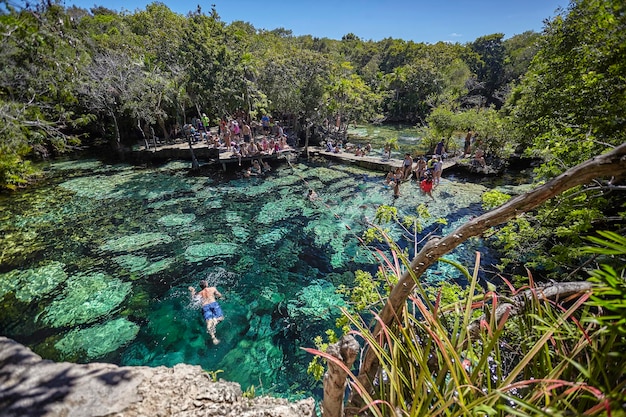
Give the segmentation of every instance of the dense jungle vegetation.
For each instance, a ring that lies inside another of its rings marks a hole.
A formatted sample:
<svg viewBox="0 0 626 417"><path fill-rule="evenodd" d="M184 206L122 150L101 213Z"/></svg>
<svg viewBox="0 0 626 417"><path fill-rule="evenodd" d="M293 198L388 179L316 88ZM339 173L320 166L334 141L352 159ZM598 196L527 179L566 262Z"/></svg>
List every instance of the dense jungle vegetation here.
<svg viewBox="0 0 626 417"><path fill-rule="evenodd" d="M527 32L505 39L503 33L488 34L466 44L427 44L390 38L375 42L361 39L351 32L339 40L292 35L287 29L264 30L243 22L223 23L216 10L196 10L183 17L158 1L136 12L120 13L101 7L85 10L47 2L23 8L5 0L0 2L0 59L3 69L0 75L0 188L5 192L18 192L38 175L32 161L69 152L80 147L105 146L120 152L152 129L165 138L172 127L206 111L213 123L242 111L256 121L262 114L292 119L299 134L313 127L317 133L328 119L344 133L351 122L406 122L422 126L424 140L433 144L441 138L452 139L470 130L475 131L489 155L505 158L514 153L539 159L535 180L538 186L580 163L626 142L626 4L619 0L574 0L544 27L543 33ZM606 292L582 313L594 336L593 355L578 346L557 352L566 356L587 355L589 362L576 362L577 376L568 372L569 381L581 378L601 392L606 402L598 408L584 395L575 401L565 385L548 386L544 392L567 391L561 406L572 412L583 409L625 416L623 363L626 286L624 282L624 171L615 171L615 178L602 178L568 190L486 235L503 253L500 269L526 283L531 278L580 281L589 277L590 270ZM534 369L566 367L567 363L552 361L557 353L546 350L540 362L529 359ZM561 319L550 320L540 314L524 330L548 327ZM486 206L495 207L510 197L492 192L484 197ZM601 248L589 249L589 237L601 231L615 232L595 241ZM556 415L545 395L540 414ZM551 334L556 344L572 341L565 333ZM608 312L608 319L591 315L590 310ZM495 414L491 405L482 409L483 414ZM416 341L425 335L403 335ZM506 411L515 414L513 405Z"/></svg>

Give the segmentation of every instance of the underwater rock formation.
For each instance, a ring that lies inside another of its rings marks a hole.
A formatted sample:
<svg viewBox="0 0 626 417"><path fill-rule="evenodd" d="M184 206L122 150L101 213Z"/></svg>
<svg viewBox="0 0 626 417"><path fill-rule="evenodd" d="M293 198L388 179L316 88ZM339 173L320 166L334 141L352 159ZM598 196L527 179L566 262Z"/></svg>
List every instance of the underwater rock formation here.
<svg viewBox="0 0 626 417"><path fill-rule="evenodd" d="M313 398L290 403L286 400L268 397L244 398L239 384L221 380L215 381L198 366L182 364L172 367L120 367L111 364L97 363L81 365L43 360L27 348L8 338L0 337L0 367L3 371L3 384L0 393L0 407L4 417L54 416L69 415L76 417L111 416L137 417L142 416L158 416L291 417L315 417Z"/></svg>

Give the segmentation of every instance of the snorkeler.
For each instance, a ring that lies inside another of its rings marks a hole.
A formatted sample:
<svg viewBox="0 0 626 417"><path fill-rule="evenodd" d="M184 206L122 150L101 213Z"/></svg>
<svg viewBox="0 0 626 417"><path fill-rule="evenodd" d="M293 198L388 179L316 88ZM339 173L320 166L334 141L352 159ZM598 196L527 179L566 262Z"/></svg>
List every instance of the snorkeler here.
<svg viewBox="0 0 626 417"><path fill-rule="evenodd" d="M201 288L201 291L197 293L194 287L188 287L192 298L200 300L202 304L202 309L203 317L206 321L207 331L210 335L214 344L218 344L220 341L216 338L215 333L217 324L223 320L224 316L220 306L216 299L223 297L216 287L209 287L206 280L201 280L199 284Z"/></svg>

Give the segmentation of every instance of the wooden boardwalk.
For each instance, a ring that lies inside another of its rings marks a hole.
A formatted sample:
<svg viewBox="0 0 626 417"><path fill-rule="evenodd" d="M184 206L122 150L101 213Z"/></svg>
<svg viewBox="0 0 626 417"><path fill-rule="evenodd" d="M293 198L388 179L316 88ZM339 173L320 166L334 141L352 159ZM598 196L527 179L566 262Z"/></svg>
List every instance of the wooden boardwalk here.
<svg viewBox="0 0 626 417"><path fill-rule="evenodd" d="M357 156L349 152L336 153L327 151L323 148L309 146L309 155L318 155L345 164L353 164L370 170L386 172L402 166L404 160L395 158L384 158L379 155L373 156ZM180 141L176 143L157 145L156 149L151 146L148 150L143 145L133 152L139 160L169 160L173 159L186 160L192 160L188 142ZM194 154L197 160L205 163L202 165L220 165L225 172L233 163L238 169L240 161L233 153L222 147L218 148L208 146L205 142L192 143ZM289 148L270 155L259 155L241 158L241 165L248 167L253 159L266 160L275 160L281 158L282 154L296 151L301 152L305 150ZM456 159L448 158L443 161L443 169L450 168L456 164Z"/></svg>
<svg viewBox="0 0 626 417"><path fill-rule="evenodd" d="M378 171L388 172L403 165L403 159L387 158L379 156L357 156L349 152L341 152L337 153L333 152L329 152L320 147L309 147L309 155L319 155L331 160L335 160L343 163L354 164L367 169ZM449 168L456 165L456 159L452 158L448 158L443 161L443 169Z"/></svg>
<svg viewBox="0 0 626 417"><path fill-rule="evenodd" d="M201 165L216 165L221 166L224 171L233 164L238 168L240 164L246 167L250 166L252 160L266 161L280 159L282 154L294 151L291 147L270 155L264 154L253 156L239 158L231 152L222 147L218 148L211 146L204 142L192 143L193 152L197 160L205 163ZM155 148L151 145L148 150L142 145L137 149L132 152L138 159L145 160L170 160L174 159L185 160L191 160L191 153L187 141L179 141L172 144L160 144Z"/></svg>

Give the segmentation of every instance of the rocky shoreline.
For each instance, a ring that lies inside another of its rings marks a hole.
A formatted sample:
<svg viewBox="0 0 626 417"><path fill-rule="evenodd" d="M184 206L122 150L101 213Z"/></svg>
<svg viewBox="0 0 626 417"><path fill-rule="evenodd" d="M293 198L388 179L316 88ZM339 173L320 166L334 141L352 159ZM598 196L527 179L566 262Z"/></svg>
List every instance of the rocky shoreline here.
<svg viewBox="0 0 626 417"><path fill-rule="evenodd" d="M268 397L245 398L239 384L221 380L215 381L199 366L180 364L173 367L121 367L105 363L75 364L63 362L59 363L43 359L24 346L6 337L0 337L0 408L3 417L40 417L57 416L90 417L101 416L110 417L169 416L192 417L200 416L265 417L315 417L315 404L312 398L291 403L284 399Z"/></svg>

